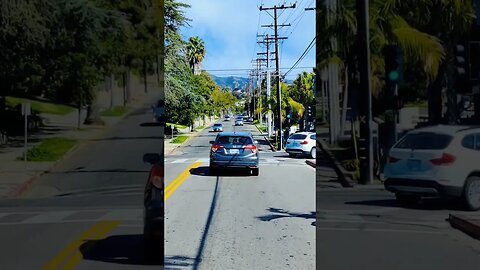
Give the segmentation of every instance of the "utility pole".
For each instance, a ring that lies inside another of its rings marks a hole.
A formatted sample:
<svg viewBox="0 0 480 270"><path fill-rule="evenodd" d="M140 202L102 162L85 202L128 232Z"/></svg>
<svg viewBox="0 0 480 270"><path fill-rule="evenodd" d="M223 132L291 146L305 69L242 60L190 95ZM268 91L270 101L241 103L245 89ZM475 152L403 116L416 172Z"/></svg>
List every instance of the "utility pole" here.
<svg viewBox="0 0 480 270"><path fill-rule="evenodd" d="M276 72L277 78L276 76L277 88L277 113L278 125L279 137L278 150L283 150L283 134L281 116L281 85L280 81L281 79L280 73L278 39L283 39L278 36L278 27L283 25L278 25L278 17L277 10L280 10L292 8L296 8L296 4L294 4L290 6L280 5L282 6L275 6L271 8L265 8L262 6L260 7L260 11L264 11L273 10L274 12L274 31L275 51ZM272 27L270 26L263 26L266 27ZM289 26L288 24L284 26Z"/></svg>
<svg viewBox="0 0 480 270"><path fill-rule="evenodd" d="M360 176L362 184L370 184L373 180L373 159L372 116L372 96L370 80L371 76L370 63L369 14L369 0L357 0L357 14L358 28L357 32L359 37L358 41L359 49L358 54L359 58L360 80L360 89L362 92L360 104L361 109L360 118L361 116L360 141L361 143L360 148L364 154L360 159Z"/></svg>
<svg viewBox="0 0 480 270"><path fill-rule="evenodd" d="M272 43L271 39L269 39L269 35L267 34L263 41L256 43L261 43L266 45L266 52L260 53L256 53L259 55L266 55L266 90L267 100L270 100L271 96L271 82L270 63L271 59L270 58L270 54L275 54L275 52L270 52L270 43ZM273 124L271 112L271 105L272 104L268 103L267 122L267 132L269 137L271 137L272 136Z"/></svg>

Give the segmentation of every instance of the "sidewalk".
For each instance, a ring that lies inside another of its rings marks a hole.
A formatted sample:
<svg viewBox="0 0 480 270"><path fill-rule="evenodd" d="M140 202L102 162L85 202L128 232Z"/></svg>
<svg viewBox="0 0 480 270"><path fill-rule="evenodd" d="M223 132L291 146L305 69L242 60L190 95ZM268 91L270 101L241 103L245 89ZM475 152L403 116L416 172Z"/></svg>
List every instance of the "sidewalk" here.
<svg viewBox="0 0 480 270"><path fill-rule="evenodd" d="M170 155L174 155L176 150L187 143L193 138L195 137L204 130L209 128L211 124L219 119L220 118L214 118L211 120L207 120L202 129L194 129L197 131L191 132L179 132L178 134L174 135L174 138L180 136L188 136L187 140L180 144L176 144L172 143L172 140L171 135L165 135L164 138L164 154L165 156Z"/></svg>
<svg viewBox="0 0 480 270"><path fill-rule="evenodd" d="M148 93L138 96L128 104L129 110L123 115L119 117L101 117L105 122L105 126L88 126L82 124L80 130L77 129L78 116L76 111L64 116L42 114L45 126L33 134L28 137L28 146L29 149L40 144L42 140L61 137L78 140L76 144L61 158L54 162L26 162L16 159L23 156L24 150L23 137L12 138L12 142L9 146L0 148L0 198L12 198L16 197L26 190L31 183L39 176L50 170L57 164L71 155L87 141L98 137L122 120L135 110L150 103L159 96L157 92L152 91ZM86 112L82 110L82 122L85 117Z"/></svg>

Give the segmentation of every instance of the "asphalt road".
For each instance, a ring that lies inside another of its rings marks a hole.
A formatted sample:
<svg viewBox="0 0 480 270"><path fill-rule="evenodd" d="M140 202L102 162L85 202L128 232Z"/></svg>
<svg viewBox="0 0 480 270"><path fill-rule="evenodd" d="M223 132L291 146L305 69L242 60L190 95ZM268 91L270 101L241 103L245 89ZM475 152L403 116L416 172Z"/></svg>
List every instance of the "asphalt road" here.
<svg viewBox="0 0 480 270"><path fill-rule="evenodd" d="M161 269L163 254L159 254L157 260L145 260L143 246L143 193L150 166L143 163L142 157L146 153L162 153L163 146L161 127L149 125L153 116L147 108L136 111L106 132L102 137L89 142L77 150L52 171L35 180L31 188L21 199L0 201L0 269Z"/></svg>
<svg viewBox="0 0 480 270"><path fill-rule="evenodd" d="M361 270L430 269L443 270L457 269L468 270L479 269L480 261L480 242L451 227L447 220L449 213L456 213L463 212L458 204L431 199L422 201L418 204L407 208L399 206L395 201L394 195L384 190L382 186L359 186L352 188L342 188L337 184L326 166L319 166L317 173L317 190L316 195L318 216L316 237L317 241L317 269L331 270L356 269Z"/></svg>
<svg viewBox="0 0 480 270"><path fill-rule="evenodd" d="M209 163L208 159L210 146L209 141L213 140L216 134L205 130L189 141L173 155L166 157L165 223L166 227L165 246L165 269L315 269L315 196L314 192L315 180L315 170L306 164L304 159L291 159L283 152L272 152L254 126L250 124L240 127L233 127L233 122L222 122L226 131L250 131L261 144L259 176L250 176L246 173L237 171L210 177L208 167Z"/></svg>

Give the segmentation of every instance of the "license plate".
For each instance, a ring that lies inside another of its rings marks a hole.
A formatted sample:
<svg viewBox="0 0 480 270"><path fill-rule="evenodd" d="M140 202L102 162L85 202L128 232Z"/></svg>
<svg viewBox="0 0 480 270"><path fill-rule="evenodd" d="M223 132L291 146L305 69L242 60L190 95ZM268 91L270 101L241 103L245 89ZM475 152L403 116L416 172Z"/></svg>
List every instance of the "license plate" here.
<svg viewBox="0 0 480 270"><path fill-rule="evenodd" d="M230 149L229 152L229 154L239 154L239 149Z"/></svg>
<svg viewBox="0 0 480 270"><path fill-rule="evenodd" d="M414 170L415 171L420 170L420 160L408 160L407 162L407 166L410 170Z"/></svg>

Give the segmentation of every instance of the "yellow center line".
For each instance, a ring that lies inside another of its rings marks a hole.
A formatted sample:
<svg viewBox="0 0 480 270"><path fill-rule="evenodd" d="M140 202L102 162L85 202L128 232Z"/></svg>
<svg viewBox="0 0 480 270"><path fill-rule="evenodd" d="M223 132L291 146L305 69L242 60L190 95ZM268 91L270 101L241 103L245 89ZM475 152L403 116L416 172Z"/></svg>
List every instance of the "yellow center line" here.
<svg viewBox="0 0 480 270"><path fill-rule="evenodd" d="M99 231L103 231L106 228L111 228L112 225L117 225L118 223L106 221L102 221L97 223L84 232L83 231L82 235L71 243L64 249L43 268L43 270L53 270L57 268L69 255L76 251L78 252L78 248L84 243L84 240Z"/></svg>
<svg viewBox="0 0 480 270"><path fill-rule="evenodd" d="M167 186L165 190L164 201L166 201L175 190L190 176L190 170L196 168L197 168L203 163L199 162L196 162L190 166L185 170L173 181Z"/></svg>
<svg viewBox="0 0 480 270"><path fill-rule="evenodd" d="M102 239L112 230L120 224L120 222L118 221L112 221L103 227L99 230L93 235L91 237L89 240L98 240ZM69 270L74 269L75 266L81 261L83 257L82 253L81 252L77 250L71 258L67 261L62 269L63 270ZM88 248L86 251L88 252Z"/></svg>

